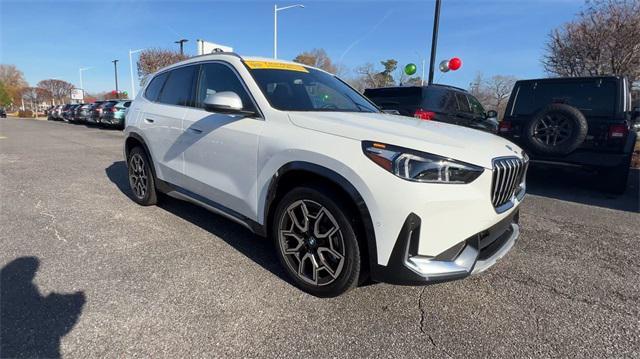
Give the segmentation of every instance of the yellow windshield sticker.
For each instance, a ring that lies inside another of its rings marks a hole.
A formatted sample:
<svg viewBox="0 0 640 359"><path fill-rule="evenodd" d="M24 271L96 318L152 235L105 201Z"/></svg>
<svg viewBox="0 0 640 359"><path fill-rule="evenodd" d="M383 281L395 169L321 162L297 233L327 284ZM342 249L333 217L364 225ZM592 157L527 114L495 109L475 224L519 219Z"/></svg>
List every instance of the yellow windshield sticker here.
<svg viewBox="0 0 640 359"><path fill-rule="evenodd" d="M251 70L258 69L272 69L283 70L296 71L308 73L309 72L304 66L286 63L269 61L245 61L245 63Z"/></svg>

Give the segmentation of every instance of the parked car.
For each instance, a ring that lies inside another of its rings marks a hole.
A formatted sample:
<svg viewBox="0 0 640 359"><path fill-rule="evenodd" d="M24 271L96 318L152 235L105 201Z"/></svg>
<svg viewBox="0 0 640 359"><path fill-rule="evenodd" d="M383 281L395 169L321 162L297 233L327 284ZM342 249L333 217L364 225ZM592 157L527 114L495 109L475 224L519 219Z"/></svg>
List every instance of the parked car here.
<svg viewBox="0 0 640 359"><path fill-rule="evenodd" d="M124 148L133 200L142 205L155 205L160 193L190 201L233 220L260 235L273 238L282 267L298 287L317 296L340 295L368 277L375 281L415 285L458 279L486 270L511 249L519 235L519 206L525 194L526 155L518 146L500 137L459 126L381 113L374 104L330 73L301 64L267 59L243 58L233 53L198 56L155 72L131 106L126 121Z"/></svg>
<svg viewBox="0 0 640 359"><path fill-rule="evenodd" d="M449 123L477 129L492 133L497 133L498 126L497 115L495 111L486 111L478 100L466 91L462 89L450 86L433 84L435 85L423 86L391 87L366 89L364 95L382 109L389 111L398 111L401 115L419 118L425 120L431 120Z"/></svg>
<svg viewBox="0 0 640 359"><path fill-rule="evenodd" d="M628 80L622 77L583 77L525 80L516 82L508 103L504 120L500 125L500 134L525 148L534 163L572 168L579 167L598 171L603 185L611 192L620 193L625 191L633 149L638 135L632 130L632 122L631 99Z"/></svg>
<svg viewBox="0 0 640 359"><path fill-rule="evenodd" d="M60 120L70 121L71 115L71 111L74 105L72 104L67 104L62 107L60 112L61 116Z"/></svg>
<svg viewBox="0 0 640 359"><path fill-rule="evenodd" d="M62 107L65 105L56 105L52 110L48 116L48 120L53 120L57 121L60 120Z"/></svg>
<svg viewBox="0 0 640 359"><path fill-rule="evenodd" d="M91 115L91 108L92 104L83 104L76 110L77 114L77 121L81 123L85 123L87 122L87 118Z"/></svg>
<svg viewBox="0 0 640 359"><path fill-rule="evenodd" d="M82 103L80 104L76 104L73 109L73 122L75 123L79 123L83 122L82 118L80 117L80 113L82 106L86 105Z"/></svg>
<svg viewBox="0 0 640 359"><path fill-rule="evenodd" d="M86 122L90 124L99 124L100 118L102 111L102 110L101 106L106 102L104 101L97 101L92 104L92 105L90 109L90 116L86 116Z"/></svg>
<svg viewBox="0 0 640 359"><path fill-rule="evenodd" d="M6 110L4 108L0 108L0 118L6 118L7 116Z"/></svg>
<svg viewBox="0 0 640 359"><path fill-rule="evenodd" d="M120 129L124 129L124 124L125 112L131 104L132 100L120 100L111 105L105 105L102 119L101 123L107 126L111 126Z"/></svg>

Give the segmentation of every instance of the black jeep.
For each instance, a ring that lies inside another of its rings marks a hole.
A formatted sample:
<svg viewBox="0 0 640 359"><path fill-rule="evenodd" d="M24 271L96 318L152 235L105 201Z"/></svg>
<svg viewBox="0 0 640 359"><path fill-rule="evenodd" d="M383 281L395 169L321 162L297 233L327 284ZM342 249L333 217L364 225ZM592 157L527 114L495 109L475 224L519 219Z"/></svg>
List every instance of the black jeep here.
<svg viewBox="0 0 640 359"><path fill-rule="evenodd" d="M533 163L578 167L597 170L606 189L612 192L621 193L625 190L634 146L637 136L634 127L629 82L625 77L599 77L565 78L526 80L516 82L508 103L504 118L499 127L499 133L523 147L529 154Z"/></svg>

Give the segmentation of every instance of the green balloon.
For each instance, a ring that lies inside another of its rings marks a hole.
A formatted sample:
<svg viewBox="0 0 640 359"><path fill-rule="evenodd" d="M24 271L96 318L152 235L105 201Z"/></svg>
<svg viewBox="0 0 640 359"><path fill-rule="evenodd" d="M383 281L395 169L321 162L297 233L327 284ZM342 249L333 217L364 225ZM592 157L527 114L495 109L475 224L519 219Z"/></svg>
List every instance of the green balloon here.
<svg viewBox="0 0 640 359"><path fill-rule="evenodd" d="M404 71L407 75L411 75L415 74L417 70L417 66L415 64L411 63L405 66Z"/></svg>

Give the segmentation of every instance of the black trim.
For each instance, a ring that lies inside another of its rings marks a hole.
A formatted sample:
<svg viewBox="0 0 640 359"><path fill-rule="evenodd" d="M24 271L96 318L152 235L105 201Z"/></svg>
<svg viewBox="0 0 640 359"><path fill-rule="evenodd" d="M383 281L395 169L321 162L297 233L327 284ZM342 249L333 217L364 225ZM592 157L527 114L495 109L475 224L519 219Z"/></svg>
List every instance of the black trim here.
<svg viewBox="0 0 640 359"><path fill-rule="evenodd" d="M267 193L264 210L264 214L265 228L268 224L269 216L273 203L276 198L279 181L286 173L293 171L304 171L318 175L329 180L337 185L348 194L358 210L364 229L367 242L369 265L372 270L377 264L377 249L375 233L370 213L363 198L354 186L345 178L336 172L320 165L302 161L290 162L282 166L272 177Z"/></svg>

